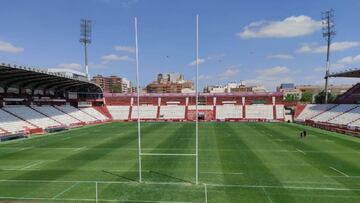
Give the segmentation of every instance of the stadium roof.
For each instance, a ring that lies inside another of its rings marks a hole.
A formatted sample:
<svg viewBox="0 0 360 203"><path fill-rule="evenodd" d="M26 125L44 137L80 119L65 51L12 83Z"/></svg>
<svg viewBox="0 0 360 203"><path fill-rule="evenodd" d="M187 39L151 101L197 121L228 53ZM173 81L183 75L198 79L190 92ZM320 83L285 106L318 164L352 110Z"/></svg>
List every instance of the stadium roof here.
<svg viewBox="0 0 360 203"><path fill-rule="evenodd" d="M0 66L0 87L4 87L6 88L10 87L21 88L28 88L32 90L42 89L51 90L62 92L81 92L102 93L101 87L95 84L84 79L68 77L59 73L54 73L39 69L28 67L19 66L15 65L2 63Z"/></svg>
<svg viewBox="0 0 360 203"><path fill-rule="evenodd" d="M356 78L360 78L360 69L351 69L347 70L339 72L332 73L328 76L331 77L341 77Z"/></svg>

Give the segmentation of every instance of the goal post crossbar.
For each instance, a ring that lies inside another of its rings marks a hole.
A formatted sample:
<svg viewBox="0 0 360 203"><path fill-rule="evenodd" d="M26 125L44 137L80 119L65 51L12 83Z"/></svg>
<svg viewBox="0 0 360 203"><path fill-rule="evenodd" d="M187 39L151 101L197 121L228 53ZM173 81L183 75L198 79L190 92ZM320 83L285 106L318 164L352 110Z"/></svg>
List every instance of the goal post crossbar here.
<svg viewBox="0 0 360 203"><path fill-rule="evenodd" d="M139 155L144 156L197 156L197 154L183 154L179 153L181 154L173 153L142 153Z"/></svg>
<svg viewBox="0 0 360 203"><path fill-rule="evenodd" d="M140 103L140 85L139 70L138 37L138 22L136 16L134 20L135 42L135 47L136 69L136 78L137 100L136 104L137 106L137 125L138 147L138 164L139 170L138 174L140 184L142 181L142 156L195 156L195 181L197 185L199 182L199 148L199 132L198 126L199 128L198 107L198 101L199 94L198 90L199 82L198 76L199 72L199 21L199 15L196 15L195 39L196 39L195 49L196 75L195 95L196 99L196 108L195 131L195 154L169 154L163 153L165 154L159 153L142 153L141 146L141 130L140 107L139 109Z"/></svg>

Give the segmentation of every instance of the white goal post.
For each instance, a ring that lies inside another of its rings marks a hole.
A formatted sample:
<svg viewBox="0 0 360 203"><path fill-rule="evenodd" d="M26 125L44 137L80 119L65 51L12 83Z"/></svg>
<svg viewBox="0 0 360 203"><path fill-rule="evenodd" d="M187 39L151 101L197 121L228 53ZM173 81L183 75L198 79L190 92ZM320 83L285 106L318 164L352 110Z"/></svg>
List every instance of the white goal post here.
<svg viewBox="0 0 360 203"><path fill-rule="evenodd" d="M199 70L198 72L199 64L199 34L198 36L199 31L198 26L199 28L199 15L196 15L196 30L195 34L196 40L196 49L195 53L196 57L195 56L196 66L196 85L195 92L196 102L195 135L196 143L195 150L195 154L170 154L162 153L164 154L158 153L142 153L141 146L141 127L140 110L139 105L140 107L140 86L139 79L140 81L139 74L139 64L138 41L138 23L136 16L134 20L135 38L135 46L136 68L136 76L137 98L137 124L138 146L138 159L139 183L142 183L142 156L195 156L195 181L197 185L199 182L199 145L198 114L198 76Z"/></svg>

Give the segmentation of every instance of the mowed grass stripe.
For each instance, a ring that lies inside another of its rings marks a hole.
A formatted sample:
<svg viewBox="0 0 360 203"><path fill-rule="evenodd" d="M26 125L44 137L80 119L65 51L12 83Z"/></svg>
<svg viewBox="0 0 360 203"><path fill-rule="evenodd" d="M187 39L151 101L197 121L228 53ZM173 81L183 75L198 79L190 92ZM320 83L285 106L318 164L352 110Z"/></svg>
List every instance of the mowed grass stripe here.
<svg viewBox="0 0 360 203"><path fill-rule="evenodd" d="M98 160L104 157L112 151L103 151L94 153L90 153L92 148L100 147L104 147L115 146L120 147L125 146L133 142L135 146L136 142L135 130L132 130L131 125L126 124L125 126L130 129L124 134L120 136L110 136L115 131L105 131L102 136L106 136L105 132L110 139L102 139L102 142L99 142L97 145L87 146L86 150L76 152L72 152L69 156L63 157L56 162L50 163L48 164L53 168L59 167L57 168L61 169L63 166L63 161L72 160L78 160L78 162L75 162L65 170L52 170L27 171L11 178L14 180L18 179L22 180L31 179L36 179L57 180L63 177L72 173L77 172L78 169ZM98 174L90 178L97 178L105 175L101 173L103 173L100 168L98 172L94 171L92 174ZM33 191L27 191L28 193L22 195L25 196ZM149 126L147 130L151 130L153 126ZM118 123L114 123L111 125L119 125ZM163 125L159 125L158 128L165 126ZM32 190L38 189L36 188L32 188ZM46 187L47 184L41 187ZM80 161L84 159L86 161ZM79 172L81 173L81 169ZM120 177L116 177L117 179ZM91 137L88 138L91 139Z"/></svg>
<svg viewBox="0 0 360 203"><path fill-rule="evenodd" d="M342 171L345 169L354 173L359 172L360 168L355 165L357 163L349 163L338 158L333 157L332 154L321 153L313 154L309 153L305 156L301 156L301 159L312 165L312 166L320 171L322 171L324 176L325 176L335 172L328 167L335 167L339 170L340 168ZM305 150L316 150L311 143L297 141L295 137L291 137L289 136L296 133L298 128L294 128L289 125L286 126L288 130L286 135L283 131L276 131L276 129L263 124L258 126L258 127L278 136L284 138L292 139L294 141L288 142L285 144L280 143L279 145L283 145L285 147L291 147L295 148L301 146ZM347 179L343 179L331 178L335 181L341 183L348 188L352 188L357 187L355 180ZM310 136L318 136L318 134L314 131ZM355 194L360 195L360 191L354 191ZM319 148L323 147L320 144L318 147Z"/></svg>
<svg viewBox="0 0 360 203"><path fill-rule="evenodd" d="M222 145L228 148L246 149L250 151L246 153L235 153L231 154L231 157L225 157L229 154L225 154L221 159L228 160L233 160L231 161L239 164L237 168L244 168L244 174L241 178L248 179L247 181L255 183L257 185L263 185L270 181L273 185L277 185L282 186L282 184L271 172L262 162L254 152L251 152L251 149L244 140L246 136L251 136L252 132L250 128L245 129L239 132L233 127L237 124L229 123L216 123L216 127L217 135L220 138L221 134L221 131L229 133L230 137L227 139L219 139L218 142L223 142ZM228 177L224 176L225 184L230 184L234 183L234 180L238 180L235 182L240 182L241 180L234 177ZM286 197L282 197L281 201L288 202L294 202L290 195ZM270 195L266 196L260 188L257 193L262 196L266 199L270 198L273 199ZM257 165L247 165L247 163L251 163L256 161ZM289 192L284 188L285 193ZM225 190L226 191L230 190L227 187Z"/></svg>
<svg viewBox="0 0 360 203"><path fill-rule="evenodd" d="M359 162L357 162L359 142L353 138L308 127L282 123L232 123L200 122L200 182L208 185L208 202L327 202L358 202L360 189L358 180ZM30 200L32 198L47 202L57 195L59 201L66 200L93 201L95 196L95 180L100 182L100 195L101 200L118 201L134 200L155 202L160 200L169 201L204 202L204 186L187 182L193 182L195 174L195 161L193 157L163 156L145 157L145 166L151 169L145 169L144 176L149 175L150 170L157 172L146 178L147 183L137 184L137 142L136 123L110 123L102 125L87 127L30 139L0 144L0 162L8 169L32 166L22 171L0 170L0 199L7 197ZM194 153L195 137L194 123L142 123L142 138L144 150L149 153ZM298 139L298 132L303 129L308 129L309 137L303 140ZM347 177L330 168L330 166L350 176ZM44 161L42 164L30 166L38 161ZM303 150L304 154L295 149ZM77 182L82 183L73 186Z"/></svg>

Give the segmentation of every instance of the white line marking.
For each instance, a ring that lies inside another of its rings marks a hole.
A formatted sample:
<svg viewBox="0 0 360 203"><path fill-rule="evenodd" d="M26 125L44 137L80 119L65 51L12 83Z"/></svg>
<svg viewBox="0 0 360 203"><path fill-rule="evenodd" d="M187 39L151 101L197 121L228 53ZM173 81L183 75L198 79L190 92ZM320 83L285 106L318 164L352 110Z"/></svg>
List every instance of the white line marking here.
<svg viewBox="0 0 360 203"><path fill-rule="evenodd" d="M296 149L297 151L305 155L307 154L303 151L297 148Z"/></svg>
<svg viewBox="0 0 360 203"><path fill-rule="evenodd" d="M360 188L345 188L327 187L315 187L289 186L282 186L264 185L232 185L214 184L207 184L208 186L219 187L230 187L249 188L262 188L260 187L269 188L287 189L302 190L320 190L337 191L360 191Z"/></svg>
<svg viewBox="0 0 360 203"><path fill-rule="evenodd" d="M64 141L65 140L67 140L73 138L71 137L67 137L60 139Z"/></svg>
<svg viewBox="0 0 360 203"><path fill-rule="evenodd" d="M282 183L295 184L329 184L336 185L340 185L342 184L337 182L319 181L281 181Z"/></svg>
<svg viewBox="0 0 360 203"><path fill-rule="evenodd" d="M269 203L273 203L273 201L272 200L267 192L263 186L262 189Z"/></svg>
<svg viewBox="0 0 360 203"><path fill-rule="evenodd" d="M30 163L26 166L20 169L21 170L28 169L32 167L40 164L44 162L42 161L34 161L36 162L32 162Z"/></svg>
<svg viewBox="0 0 360 203"><path fill-rule="evenodd" d="M83 147L79 148L71 148L75 150L72 151L78 151L86 149L86 147Z"/></svg>
<svg viewBox="0 0 360 203"><path fill-rule="evenodd" d="M214 187L228 187L251 188L262 188L260 187L269 188L285 189L304 190L318 190L339 191L360 191L360 188L351 188L329 187L315 187L297 186L275 185L249 185L223 184L207 183L207 186ZM103 184L129 184L136 185L140 184L138 182L128 181L69 181L63 180L65 181L57 180L0 180L0 182L22 182L45 183L93 183L97 182ZM152 185L176 185L189 186L196 187L197 185L191 183L177 182L144 182L145 184Z"/></svg>
<svg viewBox="0 0 360 203"><path fill-rule="evenodd" d="M347 174L341 171L340 171L337 169L333 167L328 167L339 173L345 176L345 177L349 177Z"/></svg>
<svg viewBox="0 0 360 203"><path fill-rule="evenodd" d="M69 201L73 201L78 202L80 201L85 202L83 201L89 202L93 202L96 200L94 199L80 199L82 198L76 199L70 199L65 198L63 199L57 198L59 199L43 198L34 198L20 197L16 197L0 196L0 199L19 200L39 200L48 201L46 200L55 201L64 201L62 202ZM100 201L105 202L136 202L151 203L155 202L162 203L201 203L199 202L193 202L175 201L159 201L141 200L135 200L137 199L131 200L113 199L100 199Z"/></svg>
<svg viewBox="0 0 360 203"><path fill-rule="evenodd" d="M206 174L211 174L226 175L242 175L245 173L239 172L201 172L199 173Z"/></svg>
<svg viewBox="0 0 360 203"><path fill-rule="evenodd" d="M205 197L205 203L209 202L208 201L207 189L207 185L205 184L204 183Z"/></svg>
<svg viewBox="0 0 360 203"><path fill-rule="evenodd" d="M170 153L172 154L168 153L141 153L141 155L148 156L196 156L196 154L174 154Z"/></svg>
<svg viewBox="0 0 360 203"><path fill-rule="evenodd" d="M325 175L324 177L335 178L360 178L360 176L329 176Z"/></svg>
<svg viewBox="0 0 360 203"><path fill-rule="evenodd" d="M74 184L63 191L54 196L52 199L55 199L59 197L73 188L79 184L80 183L76 183Z"/></svg>

